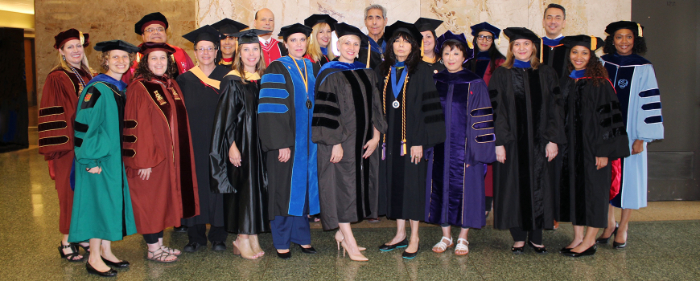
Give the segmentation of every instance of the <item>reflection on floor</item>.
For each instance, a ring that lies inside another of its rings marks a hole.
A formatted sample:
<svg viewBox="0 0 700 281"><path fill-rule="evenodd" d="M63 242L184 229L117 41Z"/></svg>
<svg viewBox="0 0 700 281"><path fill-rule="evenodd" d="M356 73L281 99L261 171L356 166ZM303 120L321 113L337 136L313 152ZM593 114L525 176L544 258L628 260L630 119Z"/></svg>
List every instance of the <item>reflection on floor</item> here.
<svg viewBox="0 0 700 281"><path fill-rule="evenodd" d="M193 254L184 253L174 265L145 261L146 247L140 235L133 235L113 244L114 252L121 258L131 262L131 269L120 271L119 278L130 280L156 279L169 280L302 280L469 280L473 279L512 280L564 280L599 279L654 280L659 279L700 280L700 202L651 202L647 208L634 212L629 234L627 250L614 250L608 245L600 247L596 256L577 259L564 257L554 252L569 243L572 232L571 225L562 223L559 230L545 232L544 241L551 253L539 256L527 248L525 255L513 256L509 250L512 243L508 231L495 230L489 225L481 230L473 230L469 232L470 254L459 258L450 251L439 255L429 250L442 237L439 228L433 226L421 228L421 251L415 260L406 261L401 258L401 250L382 254L375 248L390 239L395 231L393 221L383 219L381 223L371 224L364 222L355 225L357 241L369 249L364 253L371 261L364 263L353 262L338 253L332 232L323 232L318 223L313 223L312 242L320 254L306 255L296 248L292 249L293 259L286 261L276 258L269 233L260 235L260 242L267 254L259 260L249 261L233 255L231 251L232 234L227 241L228 251L220 253L205 249ZM0 155L0 211L4 216L0 223L0 277L4 280L98 279L86 273L84 263L71 263L60 259L56 250L59 245L57 196L47 172L46 164L34 146L24 150ZM165 244L181 249L187 242L187 234L165 231Z"/></svg>

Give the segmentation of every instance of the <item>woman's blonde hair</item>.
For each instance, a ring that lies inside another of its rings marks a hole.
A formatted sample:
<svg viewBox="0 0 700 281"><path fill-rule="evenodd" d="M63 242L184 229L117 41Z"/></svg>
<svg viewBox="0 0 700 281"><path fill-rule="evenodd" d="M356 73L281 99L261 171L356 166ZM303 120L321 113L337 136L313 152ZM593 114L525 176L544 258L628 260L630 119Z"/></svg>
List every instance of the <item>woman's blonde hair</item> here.
<svg viewBox="0 0 700 281"><path fill-rule="evenodd" d="M57 52L58 62L58 64L51 70L62 69L69 72L72 72L71 67L66 61L64 56L59 52ZM97 72L90 68L88 61L86 52L83 52L83 58L81 62L81 69L87 72L91 75L92 75ZM59 47L59 49L64 49L62 48L66 45L65 44Z"/></svg>
<svg viewBox="0 0 700 281"><path fill-rule="evenodd" d="M232 69L235 70L242 75L241 80L242 83L245 84L247 83L244 76L245 76L244 65L241 58L241 52L242 46L248 44L238 44L236 50L234 54L235 59L232 65ZM262 49L259 45L260 49L260 58L256 66L256 71L259 76L262 77L266 68L265 61Z"/></svg>
<svg viewBox="0 0 700 281"><path fill-rule="evenodd" d="M514 45L515 40L511 40L513 41L510 41L509 46L507 51L506 60L501 66L502 66L510 70L513 66L515 59L512 49ZM539 67L540 63L539 56L538 47L536 43L531 41L532 43L533 49L530 58L531 69L536 69Z"/></svg>
<svg viewBox="0 0 700 281"><path fill-rule="evenodd" d="M329 23L322 22L313 26L311 34L311 39L308 45L307 44L307 49L306 53L316 62L320 61L323 56L320 46L318 42L318 34L322 28L330 27ZM327 49L327 55L328 59L332 61L335 57L334 53L330 50L331 44L330 40Z"/></svg>

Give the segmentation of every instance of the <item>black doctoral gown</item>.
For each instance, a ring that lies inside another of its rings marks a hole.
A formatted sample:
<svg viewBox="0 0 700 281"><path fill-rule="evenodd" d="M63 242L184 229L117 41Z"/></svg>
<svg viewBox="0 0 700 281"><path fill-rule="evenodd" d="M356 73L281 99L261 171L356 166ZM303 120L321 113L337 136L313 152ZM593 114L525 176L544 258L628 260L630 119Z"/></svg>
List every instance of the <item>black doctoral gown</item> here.
<svg viewBox="0 0 700 281"><path fill-rule="evenodd" d="M558 79L563 77L567 77L570 71L569 71L567 66L568 56L570 50L562 44L555 46L550 46L544 45L542 52L542 62L547 65L553 68L556 74Z"/></svg>
<svg viewBox="0 0 700 281"><path fill-rule="evenodd" d="M567 143L559 147L559 152L563 165L559 167L561 174L561 194L560 221L571 222L575 225L603 228L607 227L608 215L609 194L611 179L611 162L616 159L630 155L628 139L619 106L619 101L613 88L607 78L600 79L596 85L591 78L574 79L567 76L561 79L561 87L565 104L565 127ZM608 165L597 171L595 157L608 157Z"/></svg>
<svg viewBox="0 0 700 281"><path fill-rule="evenodd" d="M365 218L377 218L379 157L380 151L376 150L368 159L362 157L365 151L363 147L374 135L374 128L385 133L387 125L383 115L378 91L376 75L373 70L358 62L351 64L336 61L324 66L317 78L316 97L312 123L312 139L318 146L318 163L319 193L322 226L326 230L338 228L338 223L356 222ZM343 156L339 163L330 163L333 145L342 144Z"/></svg>
<svg viewBox="0 0 700 281"><path fill-rule="evenodd" d="M433 76L434 75L441 72L446 69L446 68L441 60L435 60L437 61L433 63L427 62L426 63L429 67L431 72Z"/></svg>
<svg viewBox="0 0 700 281"><path fill-rule="evenodd" d="M233 74L226 75L221 83L222 93L216 110L210 155L211 185L212 192L223 193L224 217L224 226L228 232L240 234L256 234L270 231L267 213L267 176L264 163L263 155L258 137L257 112L259 89L259 81L248 81L244 85L240 77ZM241 167L235 167L229 160L228 151L234 141L241 154Z"/></svg>
<svg viewBox="0 0 700 281"><path fill-rule="evenodd" d="M410 150L412 146L422 146L424 152L436 144L444 142L446 135L443 111L439 95L435 87L432 70L427 63L421 61L414 72L408 74L408 80L405 93L405 104L403 86L397 98L393 94L391 82L386 73L382 74L378 72L381 98L388 126L387 133L382 135L379 148L383 158L380 162L379 175L379 215L385 215L389 218L396 219L425 220L425 197L427 162L423 158L418 165L411 163ZM406 110L405 130L406 136L406 154L401 157L402 127L402 112L404 105ZM400 104L399 108L394 108L392 104L396 99ZM389 79L385 89L385 79ZM397 73L397 81L401 74Z"/></svg>
<svg viewBox="0 0 700 281"><path fill-rule="evenodd" d="M505 229L520 227L525 230L542 229L552 229L554 217L554 193L550 175L550 167L546 157L545 146L550 142L561 144L565 142L562 111L563 101L561 95L557 76L553 69L546 65L540 65L538 69L511 68L499 67L494 73L489 85L489 91L493 107L496 137L496 146L504 146L506 153L506 163L494 162L494 222L496 229Z"/></svg>
<svg viewBox="0 0 700 281"><path fill-rule="evenodd" d="M188 71L178 76L176 80L182 91L189 120L193 147L195 167L199 189L198 190L200 205L200 215L182 220L182 224L190 227L199 224L210 224L214 226L223 226L223 203L221 195L211 192L209 188L209 155L214 115L219 98L220 90L206 84L191 72ZM208 78L220 81L229 71L226 67L217 65Z"/></svg>

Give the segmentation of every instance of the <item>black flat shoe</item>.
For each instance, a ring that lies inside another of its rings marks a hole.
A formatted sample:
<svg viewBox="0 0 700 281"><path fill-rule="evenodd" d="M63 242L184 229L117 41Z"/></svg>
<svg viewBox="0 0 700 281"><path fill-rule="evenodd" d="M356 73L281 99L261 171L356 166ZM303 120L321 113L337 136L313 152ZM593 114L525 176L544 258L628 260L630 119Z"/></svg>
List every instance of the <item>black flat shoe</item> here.
<svg viewBox="0 0 700 281"><path fill-rule="evenodd" d="M534 249L537 254L546 254L548 253L545 247L544 246L540 247L535 246L532 242L528 242L529 246Z"/></svg>
<svg viewBox="0 0 700 281"><path fill-rule="evenodd" d="M564 254L569 252L574 248L570 248L564 247L560 249L559 252L560 253Z"/></svg>
<svg viewBox="0 0 700 281"><path fill-rule="evenodd" d="M123 260L119 262L113 262L108 260L103 257L102 258L106 265L113 267L121 268L125 268L129 267L130 263L128 261L124 260Z"/></svg>
<svg viewBox="0 0 700 281"><path fill-rule="evenodd" d="M622 243L620 243L613 241L613 249L622 249L626 247L626 242Z"/></svg>
<svg viewBox="0 0 700 281"><path fill-rule="evenodd" d="M595 254L597 249L597 245L594 244L594 245L590 247L582 252L578 253L571 251L570 251L566 253L562 253L563 255L571 257L575 257L590 256Z"/></svg>
<svg viewBox="0 0 700 281"><path fill-rule="evenodd" d="M286 260L290 259L292 255L291 254L291 250L285 253L281 253L278 251L276 251L277 255L280 259Z"/></svg>
<svg viewBox="0 0 700 281"><path fill-rule="evenodd" d="M525 253L524 252L524 246L520 247L511 247L511 249L512 253L517 255Z"/></svg>
<svg viewBox="0 0 700 281"><path fill-rule="evenodd" d="M199 250L200 248L206 246L196 242L191 242L187 244L183 249L184 252L195 252Z"/></svg>
<svg viewBox="0 0 700 281"><path fill-rule="evenodd" d="M419 245L416 251L417 252L410 253L406 251L403 252L402 255L403 258L406 259L410 260L415 258L420 250L420 246Z"/></svg>
<svg viewBox="0 0 700 281"><path fill-rule="evenodd" d="M188 227L186 226L182 226L178 227L174 227L174 232L178 232L180 233L187 232Z"/></svg>
<svg viewBox="0 0 700 281"><path fill-rule="evenodd" d="M307 248L305 248L300 245L299 246L300 248L303 253L308 254L315 254L318 252L311 246Z"/></svg>
<svg viewBox="0 0 700 281"><path fill-rule="evenodd" d="M216 241L217 242L212 242L212 250L215 251L224 251L226 250L226 246L224 242Z"/></svg>
<svg viewBox="0 0 700 281"><path fill-rule="evenodd" d="M600 238L596 239L596 244L607 244L609 242L610 238L616 235L617 231L619 226L616 224L615 230L611 233L611 235L606 238Z"/></svg>
<svg viewBox="0 0 700 281"><path fill-rule="evenodd" d="M88 262L87 261L86 266L87 271L89 274L93 274L104 277L114 277L117 275L117 271L115 270L110 268L108 271L102 272L101 272L97 270Z"/></svg>
<svg viewBox="0 0 700 281"><path fill-rule="evenodd" d="M407 238L404 239L404 240L398 243L391 245L384 244L379 246L379 250L383 252L388 252L398 248L404 248L408 247L408 243L409 245Z"/></svg>

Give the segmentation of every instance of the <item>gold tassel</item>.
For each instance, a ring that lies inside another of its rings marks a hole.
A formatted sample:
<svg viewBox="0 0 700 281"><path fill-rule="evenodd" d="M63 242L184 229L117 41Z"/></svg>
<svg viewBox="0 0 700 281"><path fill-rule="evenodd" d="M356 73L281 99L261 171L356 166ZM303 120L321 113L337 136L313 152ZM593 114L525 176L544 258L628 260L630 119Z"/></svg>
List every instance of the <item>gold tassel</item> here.
<svg viewBox="0 0 700 281"><path fill-rule="evenodd" d="M540 63L543 63L543 51L544 47L543 40L544 39L540 38L541 43L540 46Z"/></svg>
<svg viewBox="0 0 700 281"><path fill-rule="evenodd" d="M591 49L589 50L594 51L597 49L597 38L594 36L590 36L591 38Z"/></svg>
<svg viewBox="0 0 700 281"><path fill-rule="evenodd" d="M85 45L85 38L82 32L80 30L79 33L79 38L81 45Z"/></svg>
<svg viewBox="0 0 700 281"><path fill-rule="evenodd" d="M366 68L370 68L370 64L371 50L371 43L372 42L368 41L368 46L367 50L368 49L367 53L368 53L367 55Z"/></svg>
<svg viewBox="0 0 700 281"><path fill-rule="evenodd" d="M643 37L643 31L641 26L638 22L637 24L638 28L638 35L639 37Z"/></svg>
<svg viewBox="0 0 700 281"><path fill-rule="evenodd" d="M400 156L403 156L407 154L407 148L406 139L403 139L401 142L401 149Z"/></svg>
<svg viewBox="0 0 700 281"><path fill-rule="evenodd" d="M421 40L421 49L420 47L421 51L421 57L424 57L424 42L425 41Z"/></svg>
<svg viewBox="0 0 700 281"><path fill-rule="evenodd" d="M470 49L474 49L474 47L472 41L467 41L468 45Z"/></svg>

